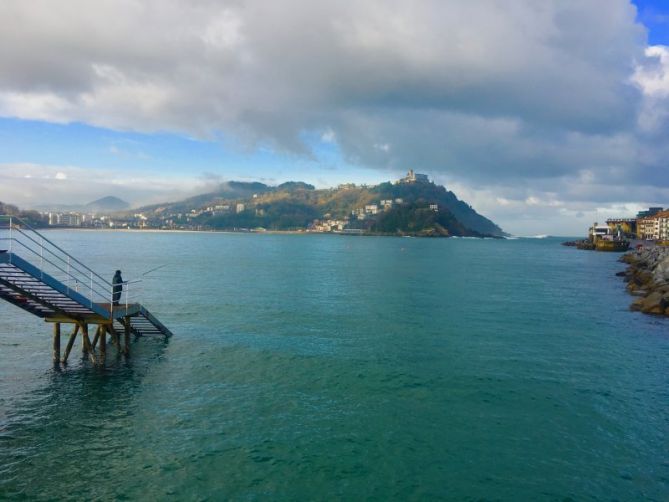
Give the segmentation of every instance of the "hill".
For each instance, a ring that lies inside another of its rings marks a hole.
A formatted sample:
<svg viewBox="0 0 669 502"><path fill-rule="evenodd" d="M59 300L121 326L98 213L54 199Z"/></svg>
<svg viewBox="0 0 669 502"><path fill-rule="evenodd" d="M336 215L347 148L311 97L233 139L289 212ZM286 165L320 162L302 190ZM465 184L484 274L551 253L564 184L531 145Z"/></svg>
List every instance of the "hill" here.
<svg viewBox="0 0 669 502"><path fill-rule="evenodd" d="M215 191L176 202L144 207L137 210L143 213L151 226L181 228L242 229L263 228L273 230L293 230L310 228L321 231L351 229L380 234L452 236L504 236L502 229L490 220L479 214L468 204L443 187L430 182L412 183L384 183L374 186L343 185L336 189L316 189L311 185L301 182L287 182L277 186L232 181L223 184Z"/></svg>
<svg viewBox="0 0 669 502"><path fill-rule="evenodd" d="M108 213L124 211L128 210L131 207L129 203L121 199L114 196L107 196L83 205L81 204L72 205L58 204L43 204L35 207L36 210L44 212L77 212L88 213L97 212Z"/></svg>
<svg viewBox="0 0 669 502"><path fill-rule="evenodd" d="M84 211L97 212L114 212L126 210L130 207L129 203L123 200L113 196L107 196L89 203L84 206Z"/></svg>

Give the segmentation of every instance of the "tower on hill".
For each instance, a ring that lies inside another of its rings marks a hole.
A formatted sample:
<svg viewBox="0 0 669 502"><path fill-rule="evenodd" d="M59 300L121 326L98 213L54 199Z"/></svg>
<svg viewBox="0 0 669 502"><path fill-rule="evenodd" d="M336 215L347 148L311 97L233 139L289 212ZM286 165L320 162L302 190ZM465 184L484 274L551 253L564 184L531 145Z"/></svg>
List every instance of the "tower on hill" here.
<svg viewBox="0 0 669 502"><path fill-rule="evenodd" d="M413 169L410 169L405 177L400 179L398 182L400 184L426 183L429 183L429 179L427 175L423 174L415 173Z"/></svg>

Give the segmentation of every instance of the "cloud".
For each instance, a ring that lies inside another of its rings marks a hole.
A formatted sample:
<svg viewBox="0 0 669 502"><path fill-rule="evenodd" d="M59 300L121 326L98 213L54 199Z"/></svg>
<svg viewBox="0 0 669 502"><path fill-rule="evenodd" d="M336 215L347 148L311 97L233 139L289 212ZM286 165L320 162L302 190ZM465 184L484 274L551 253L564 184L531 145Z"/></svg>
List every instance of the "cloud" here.
<svg viewBox="0 0 669 502"><path fill-rule="evenodd" d="M608 199L609 204L629 200L629 194L655 187L658 196L669 186L667 167L669 122L669 55L667 47L647 47L645 28L635 22L636 10L628 0L531 0L417 1L289 0L270 2L262 0L148 0L140 3L132 0L67 0L54 9L48 0L6 0L0 4L0 115L57 122L77 121L115 129L148 132L175 132L194 137L234 140L249 146L267 145L276 151L310 155L304 132L315 132L323 142L335 142L349 163L396 173L410 167L482 191L497 191L501 199L523 201L532 196L544 201L554 192L562 200ZM510 199L512 188L526 192Z"/></svg>
<svg viewBox="0 0 669 502"><path fill-rule="evenodd" d="M0 164L0 201L13 203L23 207L31 207L48 204L84 204L108 195L115 195L134 205L163 202L167 199L176 200L202 192L211 187L210 180L163 176L158 177L147 174L136 175L109 170L66 166L54 166L30 164Z"/></svg>

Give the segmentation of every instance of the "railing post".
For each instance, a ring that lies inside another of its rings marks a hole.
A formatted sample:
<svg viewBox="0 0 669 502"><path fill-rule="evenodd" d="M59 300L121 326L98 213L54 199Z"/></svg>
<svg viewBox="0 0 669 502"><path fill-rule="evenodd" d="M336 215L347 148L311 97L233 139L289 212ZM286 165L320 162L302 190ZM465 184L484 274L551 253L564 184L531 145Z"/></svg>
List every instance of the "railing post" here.
<svg viewBox="0 0 669 502"><path fill-rule="evenodd" d="M90 275L90 305L92 308L93 304L93 273L91 270Z"/></svg>
<svg viewBox="0 0 669 502"><path fill-rule="evenodd" d="M11 259L11 255L13 246L13 219L10 215L9 220L9 249L10 257Z"/></svg>
<svg viewBox="0 0 669 502"><path fill-rule="evenodd" d="M68 254L67 261L67 282L66 284L67 288L67 292L69 296L70 284L70 275L71 277L70 270L70 257Z"/></svg>
<svg viewBox="0 0 669 502"><path fill-rule="evenodd" d="M40 278L43 279L43 238L40 237Z"/></svg>
<svg viewBox="0 0 669 502"><path fill-rule="evenodd" d="M126 285L126 294L125 298L126 302L126 313L127 315L128 305L128 299L130 292L130 284L129 281Z"/></svg>

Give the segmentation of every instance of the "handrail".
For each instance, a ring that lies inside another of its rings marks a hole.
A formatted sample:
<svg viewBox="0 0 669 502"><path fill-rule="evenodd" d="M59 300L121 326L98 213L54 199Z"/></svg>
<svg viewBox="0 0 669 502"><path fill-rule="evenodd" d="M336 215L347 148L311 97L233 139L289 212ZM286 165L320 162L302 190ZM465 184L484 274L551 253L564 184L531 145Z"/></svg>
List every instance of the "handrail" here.
<svg viewBox="0 0 669 502"><path fill-rule="evenodd" d="M45 261L61 272L78 282L83 282L78 279L70 272L64 270L58 265L47 258L45 258L43 254L39 254L33 249L17 238L13 238L14 241L22 246L27 250L36 255L39 256L41 261ZM69 263L49 249L44 248L46 251L57 258L66 265ZM101 278L106 284L101 284L94 280L93 283L105 289L112 284ZM85 275L84 271L70 265L70 267L81 274ZM34 242L39 246L40 244L28 236L27 237L33 242ZM95 277L99 277L96 273Z"/></svg>
<svg viewBox="0 0 669 502"><path fill-rule="evenodd" d="M48 273L45 269L45 264L57 272L56 275L63 274L64 279L53 276L64 283L68 291L72 290L80 293L88 291L90 306L93 306L94 298L101 298L106 303L113 304L115 284L107 280L53 242L35 229L20 217L11 215L0 215L0 222L6 219L9 223L8 227L0 226L0 230L9 229L9 237L0 237L0 241L8 241L10 254L16 252L14 247L19 247L38 257L40 263L38 268L41 274ZM141 293L142 287L133 285L141 283L142 279L122 282L122 295L124 292L126 310L131 300ZM113 317L113 309L110 309L110 318ZM70 286L74 281L74 289ZM82 286L81 292L78 285Z"/></svg>
<svg viewBox="0 0 669 502"><path fill-rule="evenodd" d="M53 256L58 259L63 263L68 265L76 271L82 274L86 274L87 273L71 265L71 263L56 254L48 248L43 248L42 244L38 242L20 229L17 229L18 232L40 247L40 248L45 250ZM107 287L111 285L110 283L100 276L94 272L87 270L105 283L106 284L99 284L96 280L95 283L101 287ZM21 244L25 247L31 251L35 252L22 243ZM44 259L43 255L39 255L41 259ZM49 261L52 265L56 266L56 265ZM17 240L17 242L21 242Z"/></svg>
<svg viewBox="0 0 669 502"><path fill-rule="evenodd" d="M18 220L22 225L37 235L49 244L65 255L69 258L85 268L88 272L92 273L100 279L106 282L111 285L111 283L100 276L98 274L81 262L68 253L43 235L27 223L21 218L17 216L7 215L0 215L0 219L9 218L10 222L10 230L12 226L11 220L14 219ZM21 231L18 227L15 229L25 235L25 233Z"/></svg>

